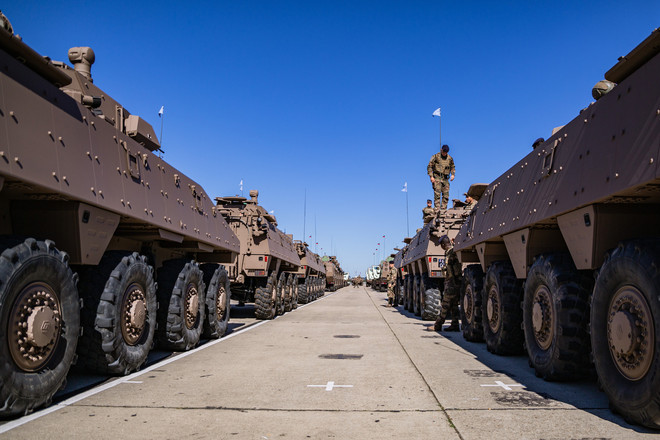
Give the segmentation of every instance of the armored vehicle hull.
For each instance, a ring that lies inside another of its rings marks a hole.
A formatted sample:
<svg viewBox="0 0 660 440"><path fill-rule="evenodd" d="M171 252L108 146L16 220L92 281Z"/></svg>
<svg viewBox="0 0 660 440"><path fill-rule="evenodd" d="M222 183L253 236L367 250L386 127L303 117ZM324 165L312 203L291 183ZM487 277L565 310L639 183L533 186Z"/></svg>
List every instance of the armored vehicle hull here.
<svg viewBox="0 0 660 440"><path fill-rule="evenodd" d="M444 234L453 240L471 209L456 199L452 208L438 212L435 218L424 225L408 243L400 264L405 276L403 280L403 298L404 308L425 320L435 320L439 312L441 297L444 289L445 267L445 252L440 245L440 239ZM478 200L486 187L486 184L473 184L468 191L468 195Z"/></svg>
<svg viewBox="0 0 660 440"><path fill-rule="evenodd" d="M95 54L88 48L72 48L68 54L76 69L44 59L11 33L0 26L0 138L0 326L0 416L23 414L47 403L62 384L78 350L78 365L111 374L126 374L142 366L155 340L171 349L185 350L196 346L202 333L218 338L226 330L227 275L221 264L232 264L239 250L239 241L219 215L201 187L152 152L160 147L151 126L137 116L131 114L92 82L90 68ZM199 267L200 255L209 264Z"/></svg>
<svg viewBox="0 0 660 440"><path fill-rule="evenodd" d="M232 297L242 303L251 302L255 303L255 314L258 319L272 319L276 316L296 308L298 302L297 275L301 266L301 261L294 245L292 237L285 234L277 227L276 219L258 204L258 190L250 192L251 200L241 197L228 197L216 198L218 209L240 241L240 253L234 265L228 268L231 285Z"/></svg>
<svg viewBox="0 0 660 440"><path fill-rule="evenodd" d="M299 241L294 241L295 246L301 261L301 265L297 273L297 295L298 303L304 304L312 301L323 295L325 288L326 269L320 257L309 249L306 243Z"/></svg>
<svg viewBox="0 0 660 440"><path fill-rule="evenodd" d="M600 383L614 409L630 421L660 429L660 233L657 226L660 216L660 111L658 104L660 97L660 30L650 36L604 75L615 86L492 183L456 238L456 248L463 263L477 262L466 269L462 305L473 315L482 314L482 334L490 351L504 354L526 352L538 375L550 380L573 379L590 371L591 359ZM603 93L596 87L595 96Z"/></svg>

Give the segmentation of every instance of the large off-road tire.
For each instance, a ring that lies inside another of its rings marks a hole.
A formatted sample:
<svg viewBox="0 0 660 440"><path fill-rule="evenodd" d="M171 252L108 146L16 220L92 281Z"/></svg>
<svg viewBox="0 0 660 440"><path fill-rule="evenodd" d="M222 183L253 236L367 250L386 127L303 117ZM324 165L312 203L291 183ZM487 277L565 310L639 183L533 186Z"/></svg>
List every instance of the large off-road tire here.
<svg viewBox="0 0 660 440"><path fill-rule="evenodd" d="M416 274L412 279L412 283L413 299L412 298L413 306L412 304L414 316L421 316L421 305L420 282L420 276Z"/></svg>
<svg viewBox="0 0 660 440"><path fill-rule="evenodd" d="M299 297L298 294L299 290L298 279L296 275L292 274L291 277L292 300L292 305L291 303L292 310L294 310L298 308L299 301ZM307 281L306 279L304 284L302 285L306 285Z"/></svg>
<svg viewBox="0 0 660 440"><path fill-rule="evenodd" d="M282 272L278 278L277 287L277 314L282 316L285 312L285 294L287 282L287 273Z"/></svg>
<svg viewBox="0 0 660 440"><path fill-rule="evenodd" d="M482 309L484 336L488 350L494 354L505 355L519 354L523 352L523 332L521 328L522 320L522 311L521 304L523 296L522 282L516 278L511 263L499 261L491 264L486 274Z"/></svg>
<svg viewBox="0 0 660 440"><path fill-rule="evenodd" d="M293 310L294 292L293 280L295 279L294 274L286 274L285 279L283 300L284 306L284 313L289 312ZM295 289L296 293L297 295L297 289Z"/></svg>
<svg viewBox="0 0 660 440"><path fill-rule="evenodd" d="M599 272L592 297L590 331L594 362L600 385L609 398L610 406L628 421L656 429L660 428L660 239L634 240L621 243L607 256Z"/></svg>
<svg viewBox="0 0 660 440"><path fill-rule="evenodd" d="M97 267L84 267L79 270L80 280L79 289L84 305L81 314L81 324L84 330L78 345L78 365L105 374L125 375L137 370L144 364L153 344L157 310L156 287L153 267L148 264L146 257L125 251L110 251L105 253Z"/></svg>
<svg viewBox="0 0 660 440"><path fill-rule="evenodd" d="M421 314L422 320L429 321L435 321L439 314L441 307L441 291L437 288L430 288L430 281L427 275L423 275L421 279L420 290L422 299L421 306Z"/></svg>
<svg viewBox="0 0 660 440"><path fill-rule="evenodd" d="M305 304L309 302L309 296L313 294L310 291L310 289L313 289L313 284L309 285L308 286L307 281L304 283L302 283L297 286L298 294L298 302L301 304Z"/></svg>
<svg viewBox="0 0 660 440"><path fill-rule="evenodd" d="M159 306L158 313L158 328L156 333L159 344L164 348L180 351L187 351L198 345L203 327L205 311L205 293L206 289L203 279L203 273L195 261L187 261L183 259L165 261L163 265L158 271L158 283L157 294Z"/></svg>
<svg viewBox="0 0 660 440"><path fill-rule="evenodd" d="M273 319L277 314L277 296L278 294L276 274L272 273L268 279L266 287L260 287L255 290L255 316L257 319L266 320Z"/></svg>
<svg viewBox="0 0 660 440"><path fill-rule="evenodd" d="M523 313L523 325L525 340L525 345L530 362L537 375L547 380L559 380L578 379L589 374L590 341L588 332L590 283L589 278L577 271L569 255L549 254L537 257L528 272L524 290Z"/></svg>
<svg viewBox="0 0 660 440"><path fill-rule="evenodd" d="M404 309L407 311L412 311L412 287L411 283L412 275L406 275L403 283L404 287Z"/></svg>
<svg viewBox="0 0 660 440"><path fill-rule="evenodd" d="M49 403L57 390L63 385L74 358L80 329L80 306L77 288L78 276L68 267L68 254L57 250L52 240L40 241L29 238L22 243L6 248L0 256L0 416L4 417L27 414L36 408Z"/></svg>
<svg viewBox="0 0 660 440"><path fill-rule="evenodd" d="M461 320L463 335L466 340L474 342L478 342L483 341L484 337L483 332L482 307L482 302L484 274L479 264L473 264L466 267L461 288L460 302L461 304Z"/></svg>
<svg viewBox="0 0 660 440"><path fill-rule="evenodd" d="M230 283L226 269L222 265L210 264L202 264L200 267L204 275L204 283L207 287L205 298L205 316L202 334L203 338L217 339L221 337L226 333L230 316L230 298L231 296Z"/></svg>

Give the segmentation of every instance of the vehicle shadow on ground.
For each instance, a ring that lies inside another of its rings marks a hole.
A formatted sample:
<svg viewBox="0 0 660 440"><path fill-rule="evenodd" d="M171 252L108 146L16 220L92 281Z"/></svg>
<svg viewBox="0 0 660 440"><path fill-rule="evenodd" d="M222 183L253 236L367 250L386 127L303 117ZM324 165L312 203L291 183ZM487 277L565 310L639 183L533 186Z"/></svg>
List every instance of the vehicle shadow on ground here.
<svg viewBox="0 0 660 440"><path fill-rule="evenodd" d="M484 342L471 342L464 339L461 332L437 332L433 330L434 321L424 321L413 313L406 310L400 305L393 309L411 319L411 323L420 327L421 338L435 339L435 345L446 345L443 338L470 353L480 362L493 372L484 371L463 370L468 375L477 374L486 377L509 379L523 386L518 390L505 392L495 391L491 393L496 401L504 407L515 409L558 407L560 402L567 404L624 428L639 433L658 434L658 431L627 423L624 418L610 410L606 395L599 390L595 373L590 374L587 378L568 382L549 382L535 376L534 369L530 367L527 355L502 356L489 353ZM386 298L381 307L387 307Z"/></svg>

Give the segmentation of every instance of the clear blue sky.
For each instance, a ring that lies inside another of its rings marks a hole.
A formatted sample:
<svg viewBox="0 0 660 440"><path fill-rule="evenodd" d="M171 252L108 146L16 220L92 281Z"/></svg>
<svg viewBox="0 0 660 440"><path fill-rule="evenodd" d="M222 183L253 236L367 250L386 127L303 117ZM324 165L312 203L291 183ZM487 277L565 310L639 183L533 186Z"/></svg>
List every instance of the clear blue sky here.
<svg viewBox="0 0 660 440"><path fill-rule="evenodd" d="M425 170L431 155L438 151L439 120L430 116L437 107L442 107L442 142L449 144L458 169L449 198L459 198L472 182L491 182L529 151L535 138L549 136L553 127L566 124L591 102L591 88L613 64L660 25L660 1L377 1L293 1L125 2L53 2L18 0L1 6L17 33L40 54L66 62L69 46L91 46L97 55L92 73L96 84L160 132L159 108L165 105L163 145L166 160L201 184L211 197L240 194L239 183L243 179L245 196L250 189L259 189L263 207L275 211L280 227L299 239L304 236L319 253L337 254L344 269L354 275L392 251L406 235L406 198L401 187L408 182L410 236L421 226L421 210L433 193ZM307 195L306 221L303 225L305 190Z"/></svg>

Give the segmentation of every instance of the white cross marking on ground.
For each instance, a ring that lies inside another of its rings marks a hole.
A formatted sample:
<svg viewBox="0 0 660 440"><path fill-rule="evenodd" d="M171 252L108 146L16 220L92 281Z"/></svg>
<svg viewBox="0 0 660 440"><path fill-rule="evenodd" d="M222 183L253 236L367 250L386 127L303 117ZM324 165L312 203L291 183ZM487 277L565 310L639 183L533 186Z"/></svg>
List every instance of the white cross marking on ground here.
<svg viewBox="0 0 660 440"><path fill-rule="evenodd" d="M340 387L345 387L350 388L348 387L353 387L353 385L335 385L334 381L330 381L325 385L307 385L307 387L324 387L326 391L332 391L334 387L335 388Z"/></svg>
<svg viewBox="0 0 660 440"><path fill-rule="evenodd" d="M479 386L486 387L501 387L505 389L506 390L511 390L513 389L509 387L524 387L524 385L518 384L504 384L503 382L499 381L495 381L495 384L483 384Z"/></svg>

